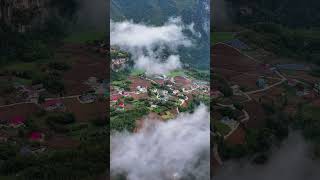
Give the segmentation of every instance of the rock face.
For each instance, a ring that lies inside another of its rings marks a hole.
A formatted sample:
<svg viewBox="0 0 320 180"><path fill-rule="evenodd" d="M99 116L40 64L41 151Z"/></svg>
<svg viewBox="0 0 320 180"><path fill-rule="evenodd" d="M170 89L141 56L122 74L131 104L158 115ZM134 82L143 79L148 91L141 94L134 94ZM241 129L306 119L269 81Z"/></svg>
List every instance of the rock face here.
<svg viewBox="0 0 320 180"><path fill-rule="evenodd" d="M48 6L50 2L50 0L0 0L0 21L20 32L25 32L29 29L34 25L36 24L43 23L45 19L48 15Z"/></svg>

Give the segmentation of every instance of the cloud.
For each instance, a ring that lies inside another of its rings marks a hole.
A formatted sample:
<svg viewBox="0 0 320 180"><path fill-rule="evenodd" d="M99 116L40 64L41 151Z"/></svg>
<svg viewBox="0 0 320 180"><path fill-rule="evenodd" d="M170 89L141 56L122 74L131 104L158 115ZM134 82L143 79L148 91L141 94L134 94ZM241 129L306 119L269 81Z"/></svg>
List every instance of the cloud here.
<svg viewBox="0 0 320 180"><path fill-rule="evenodd" d="M318 180L320 176L320 163L312 160L310 156L309 146L304 140L299 133L292 133L280 149L275 152L267 164L261 166L238 162L228 162L224 164L224 168L220 171L218 176L214 177L215 180L231 180L235 179L240 180L301 180L305 179L308 180Z"/></svg>
<svg viewBox="0 0 320 180"><path fill-rule="evenodd" d="M110 21L110 39L111 45L116 45L130 52L134 61L136 62L136 67L146 70L148 74L162 74L174 69L181 68L181 63L179 55L177 55L177 51L179 47L188 47L192 46L192 40L187 37L183 32L189 27L184 26L180 18L170 18L167 23L161 26L153 26L140 23L134 23L131 21L126 21L118 22ZM167 50L171 51L171 55L166 58L162 54Z"/></svg>
<svg viewBox="0 0 320 180"><path fill-rule="evenodd" d="M165 63L164 63L157 61L157 58L152 56L145 56L141 55L136 61L136 67L139 69L145 69L147 74L154 74L152 73L160 74L164 74L171 71L182 67L180 60L180 56L176 55L170 55L167 59Z"/></svg>
<svg viewBox="0 0 320 180"><path fill-rule="evenodd" d="M210 178L210 125L208 108L201 104L192 114L182 113L175 119L165 122L159 121L155 122L146 118L144 127L138 133L118 132L111 136L111 160L110 162L112 175L126 173L129 180L161 180L172 179L173 176L182 178L187 176L195 180L204 180Z"/></svg>

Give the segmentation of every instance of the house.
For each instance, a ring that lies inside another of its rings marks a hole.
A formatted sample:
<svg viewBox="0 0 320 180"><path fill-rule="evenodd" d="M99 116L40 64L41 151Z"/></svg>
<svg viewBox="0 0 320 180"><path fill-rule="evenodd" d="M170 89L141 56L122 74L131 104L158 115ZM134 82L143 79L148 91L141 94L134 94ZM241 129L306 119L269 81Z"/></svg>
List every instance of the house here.
<svg viewBox="0 0 320 180"><path fill-rule="evenodd" d="M167 96L168 96L168 91L166 90L162 90L160 94L160 95Z"/></svg>
<svg viewBox="0 0 320 180"><path fill-rule="evenodd" d="M1 132L0 133L0 143L4 143L8 141L9 137L9 135L5 133Z"/></svg>
<svg viewBox="0 0 320 180"><path fill-rule="evenodd" d="M0 128L3 127L7 127L8 121L5 119L1 119L0 117Z"/></svg>
<svg viewBox="0 0 320 180"><path fill-rule="evenodd" d="M297 81L293 79L289 79L287 82L288 85L292 87L296 86L297 85Z"/></svg>
<svg viewBox="0 0 320 180"><path fill-rule="evenodd" d="M38 92L32 91L31 90L28 94L28 100L33 103L38 103L39 96Z"/></svg>
<svg viewBox="0 0 320 180"><path fill-rule="evenodd" d="M34 131L32 132L31 132L29 136L29 140L33 142L43 142L44 140L44 134L42 132Z"/></svg>
<svg viewBox="0 0 320 180"><path fill-rule="evenodd" d="M299 96L305 96L309 94L310 92L311 91L307 89L305 84L299 83L296 85L296 95Z"/></svg>
<svg viewBox="0 0 320 180"><path fill-rule="evenodd" d="M96 95L89 93L90 94L85 94L78 97L79 102L83 104L93 103L96 99L97 98Z"/></svg>
<svg viewBox="0 0 320 180"><path fill-rule="evenodd" d="M125 108L125 104L122 102L121 101L118 105L118 110L124 110Z"/></svg>
<svg viewBox="0 0 320 180"><path fill-rule="evenodd" d="M57 110L64 111L65 109L65 107L62 101L60 100L48 100L44 102L42 106L46 111L53 111Z"/></svg>
<svg viewBox="0 0 320 180"><path fill-rule="evenodd" d="M210 96L214 99L216 99L223 96L223 93L218 90L211 92L211 95Z"/></svg>
<svg viewBox="0 0 320 180"><path fill-rule="evenodd" d="M231 88L233 92L233 94L237 94L240 93L240 86L238 85L234 85L232 86L231 87Z"/></svg>
<svg viewBox="0 0 320 180"><path fill-rule="evenodd" d="M315 83L314 86L313 90L315 91L318 96L320 93L320 83L318 82L319 83Z"/></svg>
<svg viewBox="0 0 320 180"><path fill-rule="evenodd" d="M147 88L146 87L138 86L136 88L139 92L143 93L147 93Z"/></svg>
<svg viewBox="0 0 320 180"><path fill-rule="evenodd" d="M31 86L31 89L34 91L39 92L37 93L45 91L44 86L43 84L38 84Z"/></svg>
<svg viewBox="0 0 320 180"><path fill-rule="evenodd" d="M9 125L12 127L16 128L22 126L23 126L26 121L26 118L22 116L16 116L12 118L9 120Z"/></svg>
<svg viewBox="0 0 320 180"><path fill-rule="evenodd" d="M173 93L173 95L177 95L180 91L178 90L174 90Z"/></svg>
<svg viewBox="0 0 320 180"><path fill-rule="evenodd" d="M111 98L111 102L117 102L119 100L120 96L118 95L112 95Z"/></svg>
<svg viewBox="0 0 320 180"><path fill-rule="evenodd" d="M267 87L267 85L266 80L262 77L260 77L256 82L257 87L261 89L263 89Z"/></svg>

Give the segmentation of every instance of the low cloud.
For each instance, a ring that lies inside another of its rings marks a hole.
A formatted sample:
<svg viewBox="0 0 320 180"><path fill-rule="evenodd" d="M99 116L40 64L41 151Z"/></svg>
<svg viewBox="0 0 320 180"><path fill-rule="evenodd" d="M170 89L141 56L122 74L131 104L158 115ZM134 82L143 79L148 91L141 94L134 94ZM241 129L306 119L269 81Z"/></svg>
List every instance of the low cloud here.
<svg viewBox="0 0 320 180"><path fill-rule="evenodd" d="M146 119L144 127L137 133L117 132L111 136L111 171L112 175L127 173L128 180L164 180L176 178L188 178L196 180L201 180L210 179L210 124L208 108L201 104L192 114L182 113L175 119L164 122L161 121L157 122Z"/></svg>
<svg viewBox="0 0 320 180"><path fill-rule="evenodd" d="M267 164L261 166L257 165L253 165L245 163L235 162L227 162L222 170L220 169L219 175L213 178L216 180L235 180L233 179L242 180L304 180L318 180L320 176L320 163L315 161L311 159L310 154L310 147L304 140L299 133L292 133L279 150L275 152Z"/></svg>
<svg viewBox="0 0 320 180"><path fill-rule="evenodd" d="M190 26L184 26L180 18L170 18L167 23L161 26L153 26L140 23L134 23L131 21L126 21L118 22L110 21L110 39L111 45L116 45L130 52L137 68L146 70L147 74L162 74L181 67L181 63L180 58L178 54L178 47L188 47L192 46L192 40L185 35L184 31L189 30ZM166 50L172 54L171 56L165 57L163 55Z"/></svg>

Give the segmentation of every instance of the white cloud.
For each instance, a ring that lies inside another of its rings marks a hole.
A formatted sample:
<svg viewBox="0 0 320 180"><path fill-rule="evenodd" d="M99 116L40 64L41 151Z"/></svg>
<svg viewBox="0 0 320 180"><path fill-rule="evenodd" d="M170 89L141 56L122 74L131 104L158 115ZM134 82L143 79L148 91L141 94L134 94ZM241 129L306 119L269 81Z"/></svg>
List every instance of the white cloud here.
<svg viewBox="0 0 320 180"><path fill-rule="evenodd" d="M150 74L161 74L181 67L180 57L176 54L174 54L168 58L164 58L161 56L165 48L167 48L171 51L177 53L177 48L182 46L187 47L192 46L192 41L188 37L184 35L183 31L189 27L184 26L180 18L170 18L167 23L161 26L154 26L142 24L134 23L130 21L117 22L111 21L110 27L111 27L110 35L110 39L111 45L116 45L130 52L133 56L134 61L137 63L137 67L141 68L145 70Z"/></svg>
<svg viewBox="0 0 320 180"><path fill-rule="evenodd" d="M312 159L310 156L310 146L303 138L299 133L294 132L289 135L287 140L283 143L280 149L275 150L267 163L263 165L253 165L245 161L240 161L226 162L221 170L219 169L218 175L213 178L216 180L235 180L233 179L242 180L300 180L304 179L309 180L318 180L320 176L320 162Z"/></svg>
<svg viewBox="0 0 320 180"><path fill-rule="evenodd" d="M128 174L128 180L163 180L172 178L174 175L182 177L191 175L196 180L203 180L210 179L210 116L207 107L200 105L193 114L182 113L175 119L165 122L149 123L153 121L147 119L144 128L139 132L134 134L126 132L115 133L111 137L111 173L114 175L124 173Z"/></svg>

